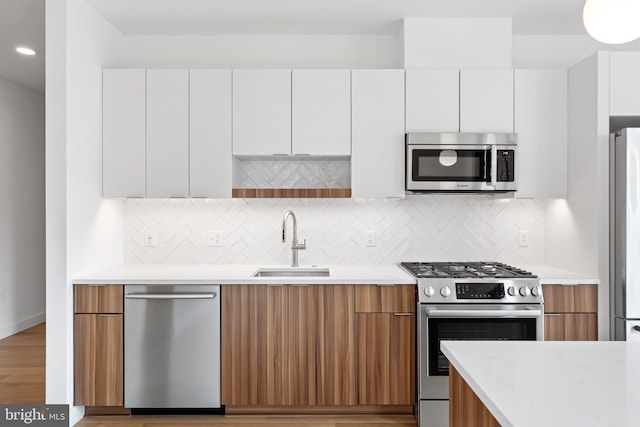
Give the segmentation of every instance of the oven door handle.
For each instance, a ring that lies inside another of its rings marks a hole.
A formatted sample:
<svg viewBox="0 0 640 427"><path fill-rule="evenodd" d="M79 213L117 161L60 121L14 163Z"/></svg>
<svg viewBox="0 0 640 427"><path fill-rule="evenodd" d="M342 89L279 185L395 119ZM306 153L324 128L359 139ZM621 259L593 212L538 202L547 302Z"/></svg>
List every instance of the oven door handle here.
<svg viewBox="0 0 640 427"><path fill-rule="evenodd" d="M446 309L428 308L426 311L427 316L434 318L459 318L466 317L493 318L534 317L539 317L543 315L542 311L535 309L513 310L466 310Z"/></svg>

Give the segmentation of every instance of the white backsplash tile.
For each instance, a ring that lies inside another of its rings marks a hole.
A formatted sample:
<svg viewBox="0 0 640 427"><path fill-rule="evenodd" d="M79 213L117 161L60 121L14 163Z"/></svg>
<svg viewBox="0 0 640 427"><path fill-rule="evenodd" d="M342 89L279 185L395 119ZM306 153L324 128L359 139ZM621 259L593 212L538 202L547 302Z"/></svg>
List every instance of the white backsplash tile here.
<svg viewBox="0 0 640 427"><path fill-rule="evenodd" d="M248 161L239 161L240 188L350 188L350 160L298 160Z"/></svg>
<svg viewBox="0 0 640 427"><path fill-rule="evenodd" d="M298 220L299 240L306 239L308 249L300 252L300 265L336 264L397 263L403 261L497 261L512 264L541 264L544 260L544 200L500 200L488 195L425 195L396 199L359 200L347 199L178 199L160 200L132 199L125 201L125 263L281 264L289 264L291 260L290 240L281 243L281 227L283 212L293 208ZM224 236L224 247L207 247L207 230L221 231ZM156 247L148 247L143 244L146 229L156 232ZM519 230L529 230L530 243L529 247L518 247ZM376 232L376 247L366 247L366 231Z"/></svg>

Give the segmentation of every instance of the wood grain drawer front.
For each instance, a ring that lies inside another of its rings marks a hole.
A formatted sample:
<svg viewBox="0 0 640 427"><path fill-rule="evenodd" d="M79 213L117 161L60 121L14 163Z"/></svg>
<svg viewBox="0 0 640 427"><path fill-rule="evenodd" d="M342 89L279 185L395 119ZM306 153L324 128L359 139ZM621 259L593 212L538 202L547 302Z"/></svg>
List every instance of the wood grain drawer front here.
<svg viewBox="0 0 640 427"><path fill-rule="evenodd" d="M545 308L545 312L550 313L597 313L597 285L574 285L570 286L556 285L543 285L543 291Z"/></svg>
<svg viewBox="0 0 640 427"><path fill-rule="evenodd" d="M74 322L74 404L90 406L123 406L123 315L75 314Z"/></svg>
<svg viewBox="0 0 640 427"><path fill-rule="evenodd" d="M391 313L402 312L411 313L415 312L416 306L416 289L415 285L401 285L389 286L367 285L359 285L355 286L356 292L356 312L371 313L380 312Z"/></svg>
<svg viewBox="0 0 640 427"><path fill-rule="evenodd" d="M80 285L74 286L74 313L123 313L123 285L106 285L102 286Z"/></svg>
<svg viewBox="0 0 640 427"><path fill-rule="evenodd" d="M598 341L597 313L553 313L551 314L545 314L544 325L544 339L547 341Z"/></svg>

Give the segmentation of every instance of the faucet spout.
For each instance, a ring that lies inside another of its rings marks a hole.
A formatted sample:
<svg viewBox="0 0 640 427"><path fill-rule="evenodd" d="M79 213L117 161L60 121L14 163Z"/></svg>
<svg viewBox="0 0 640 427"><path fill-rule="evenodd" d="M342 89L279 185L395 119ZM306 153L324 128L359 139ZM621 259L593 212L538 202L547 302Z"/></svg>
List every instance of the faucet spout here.
<svg viewBox="0 0 640 427"><path fill-rule="evenodd" d="M295 215L292 210L286 210L283 216L282 227L282 242L286 242L286 227L288 218L291 217L293 221L293 227L292 252L292 267L298 267L298 251L306 249L306 239L301 243L298 242L297 231L297 220Z"/></svg>

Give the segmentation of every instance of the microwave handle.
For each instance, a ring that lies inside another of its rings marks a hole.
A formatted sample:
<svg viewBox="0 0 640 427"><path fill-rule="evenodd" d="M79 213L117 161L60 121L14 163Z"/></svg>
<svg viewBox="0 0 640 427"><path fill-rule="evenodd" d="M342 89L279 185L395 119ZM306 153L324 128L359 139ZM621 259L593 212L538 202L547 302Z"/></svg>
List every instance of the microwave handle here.
<svg viewBox="0 0 640 427"><path fill-rule="evenodd" d="M494 143L492 146L491 144L491 183L490 185L494 187L497 185L497 147Z"/></svg>

